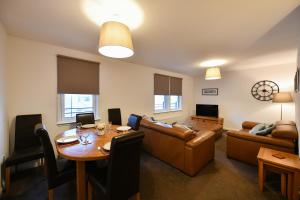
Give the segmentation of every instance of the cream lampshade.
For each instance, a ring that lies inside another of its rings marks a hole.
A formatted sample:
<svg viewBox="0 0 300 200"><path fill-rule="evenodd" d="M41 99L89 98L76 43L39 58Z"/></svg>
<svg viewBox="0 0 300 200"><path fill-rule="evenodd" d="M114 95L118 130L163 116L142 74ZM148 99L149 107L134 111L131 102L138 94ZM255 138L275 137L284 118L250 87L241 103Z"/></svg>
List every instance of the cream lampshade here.
<svg viewBox="0 0 300 200"><path fill-rule="evenodd" d="M206 69L205 80L214 80L221 79L221 75L220 68L218 67L214 67Z"/></svg>
<svg viewBox="0 0 300 200"><path fill-rule="evenodd" d="M125 25L119 22L113 21L108 21L103 24L100 31L99 48L98 50L100 54L101 54L108 57L117 58L124 58L132 56L134 54L132 41L131 34L129 28Z"/></svg>
<svg viewBox="0 0 300 200"><path fill-rule="evenodd" d="M286 103L293 102L292 96L290 92L278 92L280 93L275 93L273 96L272 102L275 103L281 103L281 121L282 119L282 103Z"/></svg>
<svg viewBox="0 0 300 200"><path fill-rule="evenodd" d="M275 93L273 97L272 102L277 103L284 103L293 102L293 100L290 92L278 92L280 93Z"/></svg>

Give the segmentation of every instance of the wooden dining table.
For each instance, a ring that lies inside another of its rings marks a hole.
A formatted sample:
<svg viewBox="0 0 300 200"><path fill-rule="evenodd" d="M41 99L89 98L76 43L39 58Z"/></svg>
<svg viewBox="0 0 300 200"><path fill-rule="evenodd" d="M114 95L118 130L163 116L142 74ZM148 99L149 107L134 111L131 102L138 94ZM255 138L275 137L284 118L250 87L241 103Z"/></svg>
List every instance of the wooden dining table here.
<svg viewBox="0 0 300 200"><path fill-rule="evenodd" d="M85 169L86 165L86 161L93 161L97 160L106 159L109 157L109 151L106 151L102 148L106 143L111 141L113 137L118 136L116 135L124 134L117 131L117 125L112 125L109 131L106 131L105 135L98 136L99 131L95 128L87 129L80 128L68 130L64 132L57 135L55 141L60 137L73 136L87 136L88 134L87 140L90 141L90 144L83 144L79 141L73 143L65 144L60 144L56 142L56 147L58 155L66 159L76 161L76 168L77 196L77 200L84 200L86 197L86 171Z"/></svg>

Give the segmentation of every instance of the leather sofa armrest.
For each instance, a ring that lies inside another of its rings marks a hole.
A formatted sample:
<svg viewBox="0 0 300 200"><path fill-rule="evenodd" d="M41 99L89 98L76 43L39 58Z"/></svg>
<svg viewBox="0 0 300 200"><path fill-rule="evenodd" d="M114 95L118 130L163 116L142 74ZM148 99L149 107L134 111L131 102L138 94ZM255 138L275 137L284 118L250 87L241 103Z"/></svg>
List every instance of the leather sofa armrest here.
<svg viewBox="0 0 300 200"><path fill-rule="evenodd" d="M244 121L242 124L242 128L245 129L251 129L258 124L260 123L249 121Z"/></svg>
<svg viewBox="0 0 300 200"><path fill-rule="evenodd" d="M185 173L191 176L192 176L196 175L198 171L204 167L208 162L214 159L215 147L215 133L211 131L203 130L205 131L199 131L197 136L193 139L186 143L185 148Z"/></svg>
<svg viewBox="0 0 300 200"><path fill-rule="evenodd" d="M199 131L197 136L186 143L186 146L189 147L193 148L199 145L204 141L207 140L207 139L212 137L214 140L215 136L215 133L212 131Z"/></svg>
<svg viewBox="0 0 300 200"><path fill-rule="evenodd" d="M260 143L268 144L273 145L290 148L294 148L294 144L292 140L275 138L269 135L267 136L260 136L254 135L244 131L228 131L227 134L228 137L234 137L240 139L247 140Z"/></svg>

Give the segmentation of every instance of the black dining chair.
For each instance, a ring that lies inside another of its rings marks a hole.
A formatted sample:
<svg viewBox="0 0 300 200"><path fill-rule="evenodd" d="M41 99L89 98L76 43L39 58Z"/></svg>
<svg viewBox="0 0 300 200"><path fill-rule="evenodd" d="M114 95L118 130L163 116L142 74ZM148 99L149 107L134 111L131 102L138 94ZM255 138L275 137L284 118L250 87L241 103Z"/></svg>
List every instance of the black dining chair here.
<svg viewBox="0 0 300 200"><path fill-rule="evenodd" d="M42 124L37 124L35 127L35 134L39 137L42 144L44 157L45 157L45 172L48 184L48 199L51 200L53 199L54 191L55 188L61 185L70 181L74 180L76 176L75 163L75 162L62 159L56 160L55 154L47 131L44 125Z"/></svg>
<svg viewBox="0 0 300 200"><path fill-rule="evenodd" d="M134 114L131 114L128 119L128 121L127 125L131 127L132 129L136 131L139 130L141 119L142 121L142 117L138 115Z"/></svg>
<svg viewBox="0 0 300 200"><path fill-rule="evenodd" d="M108 109L108 119L110 123L111 121L112 125L122 125L121 112L120 108L110 108L112 109Z"/></svg>
<svg viewBox="0 0 300 200"><path fill-rule="evenodd" d="M100 194L99 199L110 200L126 200L134 196L138 199L140 199L139 189L140 171L140 156L142 141L144 136L144 132L133 132L130 133L114 137L111 143L111 150L109 158L107 167L95 169L88 171L88 191L89 199L93 198L92 197L92 193Z"/></svg>
<svg viewBox="0 0 300 200"><path fill-rule="evenodd" d="M76 114L76 123L81 123L82 125L89 124L95 124L95 122L94 113L79 113L81 114Z"/></svg>
<svg viewBox="0 0 300 200"><path fill-rule="evenodd" d="M40 159L42 160L44 156L39 138L35 136L34 132L34 128L36 124L42 123L42 114L33 114L31 115L20 115L16 116L15 127L15 134L14 149L12 154L6 159L4 163L5 171L5 192L10 192L10 179L11 167L28 162Z"/></svg>

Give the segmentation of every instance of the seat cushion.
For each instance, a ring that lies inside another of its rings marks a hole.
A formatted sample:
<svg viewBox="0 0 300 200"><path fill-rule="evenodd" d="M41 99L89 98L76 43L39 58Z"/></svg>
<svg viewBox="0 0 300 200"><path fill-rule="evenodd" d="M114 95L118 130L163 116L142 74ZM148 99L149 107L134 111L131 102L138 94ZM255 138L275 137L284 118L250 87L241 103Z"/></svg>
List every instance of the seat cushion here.
<svg viewBox="0 0 300 200"><path fill-rule="evenodd" d="M21 151L17 151L13 152L13 154L7 158L5 162L6 166L12 166L14 165L39 159L44 157L44 153L43 152L42 147L33 147L35 148L31 148L25 149Z"/></svg>
<svg viewBox="0 0 300 200"><path fill-rule="evenodd" d="M234 131L232 130L227 132L227 136L237 138L244 141L249 141L258 143L262 143L276 146L281 147L293 149L295 148L295 144L293 141L293 140L288 139L276 138L274 137L270 134L266 136L260 136L254 135L249 133L249 129L243 129L239 131ZM240 148L242 147L237 147Z"/></svg>

